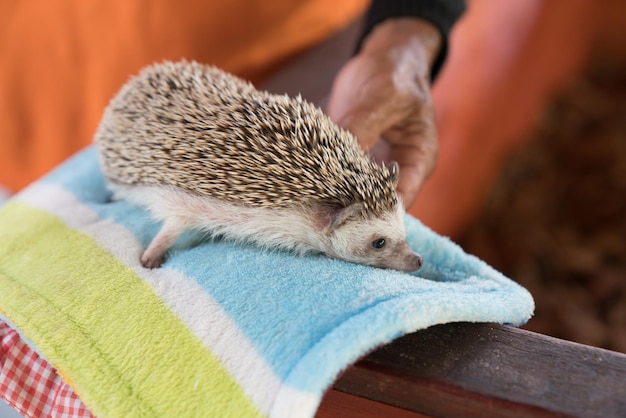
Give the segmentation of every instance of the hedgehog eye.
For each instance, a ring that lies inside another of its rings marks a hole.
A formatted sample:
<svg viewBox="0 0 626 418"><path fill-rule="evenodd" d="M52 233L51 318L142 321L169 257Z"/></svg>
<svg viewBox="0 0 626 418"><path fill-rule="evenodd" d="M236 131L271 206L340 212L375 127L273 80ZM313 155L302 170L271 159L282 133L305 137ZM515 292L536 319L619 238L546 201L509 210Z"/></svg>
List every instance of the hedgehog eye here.
<svg viewBox="0 0 626 418"><path fill-rule="evenodd" d="M373 241L372 240L372 244L373 248L378 249L380 249L384 247L385 245L385 239L383 238L378 238Z"/></svg>

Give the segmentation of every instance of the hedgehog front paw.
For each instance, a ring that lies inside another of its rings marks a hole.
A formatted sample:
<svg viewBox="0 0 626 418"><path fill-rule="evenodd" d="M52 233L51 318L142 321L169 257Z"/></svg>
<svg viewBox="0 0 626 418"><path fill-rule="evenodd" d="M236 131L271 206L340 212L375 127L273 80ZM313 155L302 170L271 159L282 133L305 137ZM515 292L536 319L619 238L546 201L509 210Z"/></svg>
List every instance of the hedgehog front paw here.
<svg viewBox="0 0 626 418"><path fill-rule="evenodd" d="M165 259L164 255L159 255L149 254L147 251L142 254L141 259L141 263L145 268L152 269L160 267L163 263Z"/></svg>

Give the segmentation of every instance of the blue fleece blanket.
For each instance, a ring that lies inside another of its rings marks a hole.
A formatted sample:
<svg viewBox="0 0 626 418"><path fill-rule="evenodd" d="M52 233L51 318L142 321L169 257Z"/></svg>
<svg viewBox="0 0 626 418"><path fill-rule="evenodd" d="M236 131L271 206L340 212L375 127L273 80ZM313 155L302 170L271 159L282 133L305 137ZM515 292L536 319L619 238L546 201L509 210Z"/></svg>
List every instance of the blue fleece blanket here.
<svg viewBox="0 0 626 418"><path fill-rule="evenodd" d="M94 149L90 147L15 197L0 210L0 311L57 369L96 416L244 416L309 417L315 413L322 396L338 374L365 353L404 334L442 323L458 321L524 324L532 314L535 305L528 291L407 215L406 219L408 242L426 261L421 271L412 274L361 266L319 256L300 257L186 234L175 244L162 268L148 271L139 264L139 255L161 226L151 221L144 210L122 201L110 201Z"/></svg>

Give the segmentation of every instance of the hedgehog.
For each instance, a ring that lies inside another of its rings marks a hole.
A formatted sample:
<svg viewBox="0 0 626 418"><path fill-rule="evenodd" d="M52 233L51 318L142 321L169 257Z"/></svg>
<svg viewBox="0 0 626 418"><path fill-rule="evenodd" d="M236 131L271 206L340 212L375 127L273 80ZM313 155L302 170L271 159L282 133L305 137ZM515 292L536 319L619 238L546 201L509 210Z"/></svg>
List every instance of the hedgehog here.
<svg viewBox="0 0 626 418"><path fill-rule="evenodd" d="M397 163L377 165L361 148L352 133L335 125L323 111L300 97L273 94L258 90L250 83L216 67L195 62L161 62L145 68L125 84L106 107L94 139L103 173L115 199L123 199L145 208L155 221L162 221L162 227L140 257L145 268L157 268L165 261L165 254L183 232L193 230L274 250L287 250L297 254L322 253L330 257L354 263L409 272L418 270L422 264L421 256L408 247L404 222L404 209L396 190L399 174Z"/></svg>

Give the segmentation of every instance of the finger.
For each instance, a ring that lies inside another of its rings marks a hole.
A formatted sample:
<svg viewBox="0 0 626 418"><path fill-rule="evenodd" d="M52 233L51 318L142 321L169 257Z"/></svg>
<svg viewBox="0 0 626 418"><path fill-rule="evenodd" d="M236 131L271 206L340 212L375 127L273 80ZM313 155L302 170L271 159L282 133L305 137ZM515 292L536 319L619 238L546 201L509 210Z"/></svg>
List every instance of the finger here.
<svg viewBox="0 0 626 418"><path fill-rule="evenodd" d="M426 171L423 165L413 163L409 165L400 166L400 178L396 190L404 205L405 209L411 206L416 199L427 177Z"/></svg>
<svg viewBox="0 0 626 418"><path fill-rule="evenodd" d="M415 200L424 183L432 171L431 164L427 158L421 158L414 150L410 149L403 152L399 150L394 160L398 162L400 173L399 181L396 189L405 207L408 208Z"/></svg>
<svg viewBox="0 0 626 418"><path fill-rule="evenodd" d="M370 102L362 102L351 109L338 120L338 125L354 134L364 150L368 150L373 147L385 131L389 130L393 126L397 124L407 116L402 112L395 110L388 102L380 102L375 104Z"/></svg>
<svg viewBox="0 0 626 418"><path fill-rule="evenodd" d="M376 160L396 161L400 169L400 179L396 189L407 208L412 204L424 183L434 170L436 164L438 152L438 140L434 122L429 123L426 121L416 122L411 129L406 128L390 130L385 133L385 139L389 144L385 155L375 155ZM375 151L383 149L377 147Z"/></svg>

